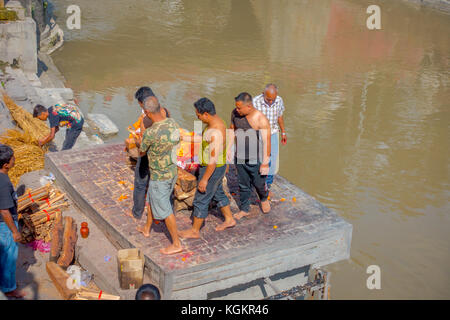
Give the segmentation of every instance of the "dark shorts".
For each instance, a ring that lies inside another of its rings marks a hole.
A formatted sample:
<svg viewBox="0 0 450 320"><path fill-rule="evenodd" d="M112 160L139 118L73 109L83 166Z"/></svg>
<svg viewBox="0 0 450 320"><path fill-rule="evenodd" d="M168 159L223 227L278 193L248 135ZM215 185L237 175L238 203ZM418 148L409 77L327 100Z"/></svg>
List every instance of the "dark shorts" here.
<svg viewBox="0 0 450 320"><path fill-rule="evenodd" d="M208 212L209 206L212 200L216 201L219 208L225 207L230 204L229 200L224 192L223 187L223 178L225 174L226 170L226 165L220 167L216 167L214 172L209 179L207 187L205 193L200 193L197 189L195 196L193 204L194 210L193 215L198 218L204 219L208 216ZM199 176L198 181L201 180L206 171L206 166L199 166Z"/></svg>

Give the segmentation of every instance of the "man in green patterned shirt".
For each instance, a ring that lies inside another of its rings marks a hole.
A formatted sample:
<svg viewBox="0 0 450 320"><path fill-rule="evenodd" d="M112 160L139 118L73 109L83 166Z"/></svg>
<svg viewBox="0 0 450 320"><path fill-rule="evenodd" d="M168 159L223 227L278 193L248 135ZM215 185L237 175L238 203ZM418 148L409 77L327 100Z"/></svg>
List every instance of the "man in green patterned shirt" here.
<svg viewBox="0 0 450 320"><path fill-rule="evenodd" d="M157 97L150 96L145 99L143 109L149 119L153 120L153 125L144 132L140 146L140 156L147 154L149 162L150 176L148 191L148 199L151 209L148 213L147 224L142 228L138 227L138 230L148 236L153 221L153 217L158 220L164 220L172 239L173 244L160 250L162 254L174 254L183 251L178 235L175 216L174 217L171 201L171 197L177 178L178 169L176 164L171 160L176 158L176 147L180 141L179 132L179 126L172 118L168 118L159 103Z"/></svg>

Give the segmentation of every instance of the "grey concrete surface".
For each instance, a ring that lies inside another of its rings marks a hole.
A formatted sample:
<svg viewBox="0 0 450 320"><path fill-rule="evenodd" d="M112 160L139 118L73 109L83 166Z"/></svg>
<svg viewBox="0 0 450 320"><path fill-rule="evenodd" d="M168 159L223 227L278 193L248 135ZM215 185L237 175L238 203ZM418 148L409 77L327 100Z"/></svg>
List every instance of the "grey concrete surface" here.
<svg viewBox="0 0 450 320"><path fill-rule="evenodd" d="M13 64L15 58L18 62L23 71L37 73L37 52L36 29L35 21L31 17L27 17L23 20L22 20L0 24L0 60L7 63Z"/></svg>
<svg viewBox="0 0 450 320"><path fill-rule="evenodd" d="M0 94L0 134L4 133L6 130L11 129L15 127L14 122L7 107L6 106L3 101L3 98Z"/></svg>

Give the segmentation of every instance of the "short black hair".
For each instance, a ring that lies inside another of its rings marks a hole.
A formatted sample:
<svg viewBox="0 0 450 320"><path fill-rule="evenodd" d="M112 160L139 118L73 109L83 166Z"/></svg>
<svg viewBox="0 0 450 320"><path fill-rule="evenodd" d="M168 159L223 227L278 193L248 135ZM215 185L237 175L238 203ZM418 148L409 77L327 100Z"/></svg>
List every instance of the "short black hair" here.
<svg viewBox="0 0 450 320"><path fill-rule="evenodd" d="M140 287L136 293L135 300L160 300L161 298L158 288L153 285L149 284L145 284Z"/></svg>
<svg viewBox="0 0 450 320"><path fill-rule="evenodd" d="M11 159L14 155L14 151L13 150L10 146L2 144L0 144L0 169L2 169L4 165L9 163Z"/></svg>
<svg viewBox="0 0 450 320"><path fill-rule="evenodd" d="M245 103L250 102L252 102L252 97L249 93L245 92L240 93L236 98L235 96L235 99L236 103L238 101L247 102Z"/></svg>
<svg viewBox="0 0 450 320"><path fill-rule="evenodd" d="M196 109L200 114L204 114L206 112L211 115L215 115L216 114L216 110L214 105L212 101L205 97L200 99L194 103L194 106Z"/></svg>
<svg viewBox="0 0 450 320"><path fill-rule="evenodd" d="M150 87L146 87L146 86L138 89L135 94L135 98L141 103L144 103L144 101L147 97L151 96L155 96L155 95Z"/></svg>
<svg viewBox="0 0 450 320"><path fill-rule="evenodd" d="M49 110L45 107L39 104L38 104L34 107L33 112L33 116L34 118L38 117L41 113L48 111Z"/></svg>

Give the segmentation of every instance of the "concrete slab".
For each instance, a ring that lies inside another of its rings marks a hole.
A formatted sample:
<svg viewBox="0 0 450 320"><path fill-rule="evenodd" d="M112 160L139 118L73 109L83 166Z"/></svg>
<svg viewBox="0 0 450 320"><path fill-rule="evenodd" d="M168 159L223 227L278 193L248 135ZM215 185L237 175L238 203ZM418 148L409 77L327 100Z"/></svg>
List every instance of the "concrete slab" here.
<svg viewBox="0 0 450 320"><path fill-rule="evenodd" d="M3 98L0 94L0 134L4 133L6 130L15 128L15 125L8 108L7 107L3 100Z"/></svg>
<svg viewBox="0 0 450 320"><path fill-rule="evenodd" d="M223 220L217 209L213 209L205 222L200 239L183 240L184 252L170 256L162 255L158 250L170 244L168 233L163 223L154 226L151 237L145 238L137 231L135 222L126 215L132 208L133 167L128 163L123 144L114 144L78 151L73 150L46 154L46 169L51 171L72 199L91 220L96 224L115 247L126 248L138 247L144 252L147 271L151 279L160 288L165 299L205 299L211 293L223 290L259 279L310 265L321 266L349 258L352 227L335 213L281 177L276 177L272 190L275 195L272 204L272 212L266 216L261 214L255 198L250 217L224 232L214 232L215 226ZM231 165L227 178L229 190L234 194L232 201L238 201L237 181L234 169ZM176 214L178 229L185 229L191 226L190 211ZM279 200L281 196L289 200L283 202ZM123 200L121 195L126 195L127 199ZM298 199L294 203L292 197Z"/></svg>
<svg viewBox="0 0 450 320"><path fill-rule="evenodd" d="M27 72L37 73L37 52L36 29L36 23L31 17L26 17L22 20L21 20L0 24L0 60L7 62L11 65L13 64L14 60L18 61L20 67Z"/></svg>
<svg viewBox="0 0 450 320"><path fill-rule="evenodd" d="M87 118L88 122L93 130L98 131L102 136L106 137L111 136L116 134L120 131L117 127L106 115L102 114L94 114L88 113Z"/></svg>

